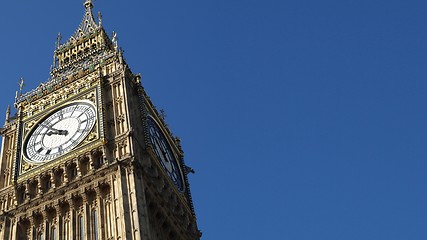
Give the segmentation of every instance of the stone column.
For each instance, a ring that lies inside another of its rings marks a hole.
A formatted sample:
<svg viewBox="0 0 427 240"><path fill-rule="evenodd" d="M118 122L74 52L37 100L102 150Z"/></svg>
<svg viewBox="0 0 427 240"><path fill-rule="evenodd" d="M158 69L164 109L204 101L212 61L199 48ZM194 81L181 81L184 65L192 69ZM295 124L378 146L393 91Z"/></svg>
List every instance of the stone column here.
<svg viewBox="0 0 427 240"><path fill-rule="evenodd" d="M11 225L10 232L6 234L9 234L9 239L17 239L18 227L18 219L16 218L12 218L11 221Z"/></svg>
<svg viewBox="0 0 427 240"><path fill-rule="evenodd" d="M25 189L24 194L22 201L25 202L27 202L31 199L29 199L30 197L29 188L31 185L30 181L28 179L27 182L23 185L25 185Z"/></svg>
<svg viewBox="0 0 427 240"><path fill-rule="evenodd" d="M63 230L61 234L62 235L64 236L63 240L70 240L72 239L71 234L72 234L71 229L71 208L72 208L69 204L69 209L65 214L63 217Z"/></svg>
<svg viewBox="0 0 427 240"><path fill-rule="evenodd" d="M104 211L105 208L102 197L102 191L101 187L103 187L98 183L96 187L95 188L96 193L96 197L94 201L94 208L95 208L97 212L97 217L96 215L97 220L98 226L97 226L99 230L98 233L98 240L101 239L106 239L105 233L107 228L106 224L103 224L105 220L105 216Z"/></svg>
<svg viewBox="0 0 427 240"><path fill-rule="evenodd" d="M113 222L114 218L111 207L112 203L111 193L108 193L106 196L105 204L106 202L105 209L105 216L106 234L106 239L109 239L113 237Z"/></svg>
<svg viewBox="0 0 427 240"><path fill-rule="evenodd" d="M95 166L93 153L89 153L87 157L89 158L88 171L89 173L93 173L95 170Z"/></svg>
<svg viewBox="0 0 427 240"><path fill-rule="evenodd" d="M76 167L77 176L75 177L78 179L82 177L82 173L81 172L79 161L78 159L74 159L74 160Z"/></svg>
<svg viewBox="0 0 427 240"><path fill-rule="evenodd" d="M54 234L55 234L55 239L59 240L60 238L61 240L60 235L62 231L62 225L61 227L62 219L61 221L62 216L60 204L58 200L57 199L54 203L55 211L55 215L53 219L52 220L52 226L54 226L56 230Z"/></svg>
<svg viewBox="0 0 427 240"><path fill-rule="evenodd" d="M37 196L39 196L43 195L42 180L43 179L42 174L39 174L37 178L38 182L37 187L38 188L37 191Z"/></svg>
<svg viewBox="0 0 427 240"><path fill-rule="evenodd" d="M90 207L88 210L88 197L86 191L85 193L83 188L81 193L82 199L82 203L81 210L80 208L81 214L79 215L83 216L84 230L84 235L85 239L90 239L91 231L89 217L90 215L89 210L90 212Z"/></svg>
<svg viewBox="0 0 427 240"><path fill-rule="evenodd" d="M55 170L51 170L47 173L50 175L50 181L51 185L50 183L52 189L55 189L56 188L55 177L56 177L55 174Z"/></svg>
<svg viewBox="0 0 427 240"><path fill-rule="evenodd" d="M31 216L27 219L29 219L29 226L27 230L27 238L29 239L33 239L34 233L34 221L33 216Z"/></svg>
<svg viewBox="0 0 427 240"><path fill-rule="evenodd" d="M64 182L65 184L69 182L68 175L67 167L68 166L64 165L60 167L63 169Z"/></svg>
<svg viewBox="0 0 427 240"><path fill-rule="evenodd" d="M67 237L68 240L74 239L76 235L76 229L74 229L72 223L73 219L75 219L75 211L74 211L76 206L75 206L73 198L70 195L68 198L67 196L67 201L70 207L69 210L67 218L68 218L67 225L68 232Z"/></svg>
<svg viewBox="0 0 427 240"><path fill-rule="evenodd" d="M48 215L46 207L45 206L42 210L42 215L43 219L41 224L40 222L40 232L43 233L43 238L46 240L50 230Z"/></svg>

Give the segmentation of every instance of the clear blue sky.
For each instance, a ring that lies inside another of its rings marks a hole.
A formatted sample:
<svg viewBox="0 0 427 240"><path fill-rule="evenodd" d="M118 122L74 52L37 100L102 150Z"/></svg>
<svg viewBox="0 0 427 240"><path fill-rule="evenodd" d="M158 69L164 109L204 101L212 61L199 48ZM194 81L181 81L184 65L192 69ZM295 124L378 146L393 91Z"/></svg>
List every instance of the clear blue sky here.
<svg viewBox="0 0 427 240"><path fill-rule="evenodd" d="M143 83L158 108L166 109L168 123L175 134L181 136L187 163L197 171L190 179L199 226L207 240L222 239L361 240L427 240L427 1L309 0L290 1L258 0L153 1L97 0L94 11L102 11L104 26L108 32L116 31L127 61L134 72L143 74ZM47 1L22 0L2 2L0 9L0 48L1 94L0 111L4 112L13 101L19 78L24 75L29 90L48 78L56 37L59 30L66 39L75 31L83 15L82 1Z"/></svg>

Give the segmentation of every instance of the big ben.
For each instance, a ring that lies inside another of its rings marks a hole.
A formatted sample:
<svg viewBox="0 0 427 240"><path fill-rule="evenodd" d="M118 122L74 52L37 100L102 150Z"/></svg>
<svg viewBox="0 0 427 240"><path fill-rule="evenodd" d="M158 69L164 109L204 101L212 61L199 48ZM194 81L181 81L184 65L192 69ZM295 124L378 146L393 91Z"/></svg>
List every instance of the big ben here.
<svg viewBox="0 0 427 240"><path fill-rule="evenodd" d="M180 141L168 128L162 113L158 111L143 87L141 75L133 73L123 56L123 51L118 47L116 34L109 36L103 28L101 15L95 20L92 0L85 0L84 5L84 16L77 30L67 41L62 42L59 35L49 80L27 92L17 92L14 105L17 114L11 116L11 110L7 108L5 124L1 130L2 137L0 175L0 239L52 239L59 240L86 239L90 240L107 239L188 240L199 239L201 234L197 226L187 175L191 170L185 163Z"/></svg>

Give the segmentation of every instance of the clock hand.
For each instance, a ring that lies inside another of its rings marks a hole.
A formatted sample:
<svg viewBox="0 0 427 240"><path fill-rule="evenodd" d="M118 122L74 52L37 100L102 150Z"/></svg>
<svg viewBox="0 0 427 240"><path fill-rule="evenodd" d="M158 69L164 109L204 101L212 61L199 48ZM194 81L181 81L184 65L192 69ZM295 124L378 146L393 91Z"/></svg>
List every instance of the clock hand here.
<svg viewBox="0 0 427 240"><path fill-rule="evenodd" d="M50 136L53 134L63 135L67 135L68 133L68 131L66 130L60 130L47 125L41 124L39 124L39 125L48 129L52 131L53 132L48 132L47 135Z"/></svg>
<svg viewBox="0 0 427 240"><path fill-rule="evenodd" d="M50 136L54 134L61 135L68 135L68 131L66 130L59 130L55 131L53 130L51 131L46 133L46 135Z"/></svg>
<svg viewBox="0 0 427 240"><path fill-rule="evenodd" d="M49 136L50 136L54 134L58 134L59 133L54 131L50 131L45 134Z"/></svg>

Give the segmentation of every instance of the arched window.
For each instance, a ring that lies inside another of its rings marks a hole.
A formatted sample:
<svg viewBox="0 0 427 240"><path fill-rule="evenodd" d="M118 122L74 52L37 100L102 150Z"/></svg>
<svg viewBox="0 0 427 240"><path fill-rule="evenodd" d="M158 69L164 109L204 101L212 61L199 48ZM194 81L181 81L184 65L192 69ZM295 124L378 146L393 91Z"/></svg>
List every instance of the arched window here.
<svg viewBox="0 0 427 240"><path fill-rule="evenodd" d="M84 221L83 216L79 216L79 240L84 240Z"/></svg>
<svg viewBox="0 0 427 240"><path fill-rule="evenodd" d="M98 224L97 211L95 210L93 210L92 215L92 226L93 232L92 230L93 235L93 239L96 240L98 240L99 233L98 232Z"/></svg>
<svg viewBox="0 0 427 240"><path fill-rule="evenodd" d="M39 233L38 234L37 240L44 240L43 233L41 232Z"/></svg>

